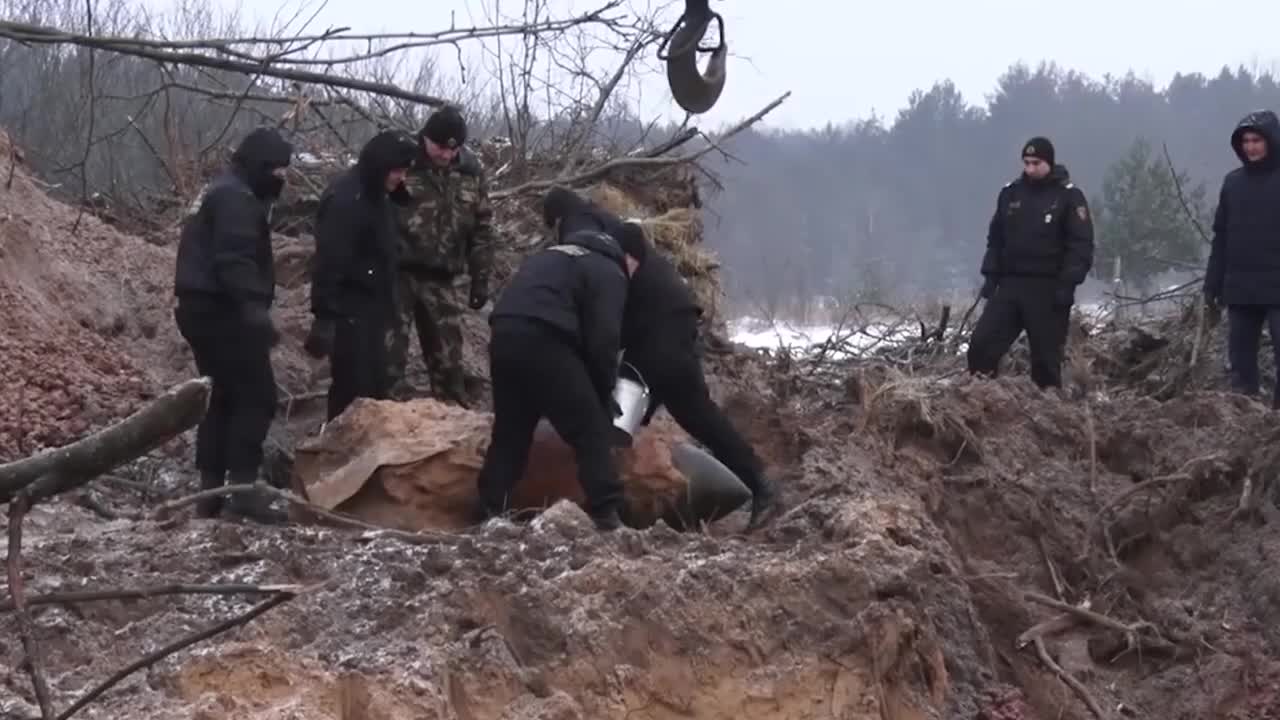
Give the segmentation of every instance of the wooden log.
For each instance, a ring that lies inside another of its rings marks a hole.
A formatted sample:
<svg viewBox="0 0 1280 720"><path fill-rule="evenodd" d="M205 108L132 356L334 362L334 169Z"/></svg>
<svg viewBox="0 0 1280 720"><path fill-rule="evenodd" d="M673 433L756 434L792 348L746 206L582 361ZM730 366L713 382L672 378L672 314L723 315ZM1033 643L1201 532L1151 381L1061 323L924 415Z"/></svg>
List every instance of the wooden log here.
<svg viewBox="0 0 1280 720"><path fill-rule="evenodd" d="M112 470L147 453L200 422L207 409L212 380L202 376L174 386L144 407L124 419L93 434L65 446L49 449L24 459L0 465L0 503L8 503L24 489L30 502L34 503L79 487Z"/></svg>

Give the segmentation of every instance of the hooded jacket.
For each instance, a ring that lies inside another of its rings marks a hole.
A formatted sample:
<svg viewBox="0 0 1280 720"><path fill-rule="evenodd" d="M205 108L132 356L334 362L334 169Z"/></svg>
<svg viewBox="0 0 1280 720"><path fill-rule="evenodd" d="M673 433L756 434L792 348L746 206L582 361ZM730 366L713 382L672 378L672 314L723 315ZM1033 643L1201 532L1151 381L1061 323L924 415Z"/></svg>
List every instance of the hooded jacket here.
<svg viewBox="0 0 1280 720"><path fill-rule="evenodd" d="M602 399L610 397L616 383L622 319L627 293L628 279L625 268L625 255L617 243L606 233L580 230L564 238L561 243L535 252L526 258L504 288L490 315L490 324L497 330L506 320L519 319L533 322L562 338L577 350L586 365L594 387Z"/></svg>
<svg viewBox="0 0 1280 720"><path fill-rule="evenodd" d="M258 129L247 135L233 155L231 165L206 187L195 212L185 219L178 246L175 270L175 296L197 296L224 304L270 306L274 300L275 280L269 218L271 203L279 194L283 182L271 173L275 168L289 166L293 147L274 129Z"/></svg>
<svg viewBox="0 0 1280 720"><path fill-rule="evenodd" d="M402 133L383 131L369 141L362 149L356 165L335 178L320 197L316 223L316 249L311 288L311 310L316 317L339 318L365 317L371 313L388 319L394 316L396 299L394 279L398 256L397 248L399 241L394 214L385 184L389 171L410 167L416 149L412 139Z"/></svg>
<svg viewBox="0 0 1280 720"><path fill-rule="evenodd" d="M1280 154L1280 121L1272 111L1260 111L1248 114L1231 133L1230 143L1242 165L1224 176L1212 228L1212 243L1204 284L1204 292L1216 301L1229 305L1251 305L1280 306ZM1267 155L1257 163L1248 161L1242 150L1243 135L1248 131L1256 132L1266 140Z"/></svg>
<svg viewBox="0 0 1280 720"><path fill-rule="evenodd" d="M650 244L646 246L643 260L630 280L622 330L622 347L630 355L638 355L645 348L665 348L680 347L696 329L697 318L703 313L686 282L669 259ZM549 225L557 224L560 239L580 230L604 232L616 237L621 232L622 220L567 189L554 188L544 197L543 210L544 221ZM687 317L691 322L682 323L670 321L679 316Z"/></svg>
<svg viewBox="0 0 1280 720"><path fill-rule="evenodd" d="M1055 165L1049 175L1040 181L1023 175L1002 187L988 228L987 248L980 271L988 278L997 280L1009 276L1040 277L1054 280L1060 285L1077 286L1085 280L1092 266L1094 250L1093 225L1086 198L1081 190L1072 183L1065 165Z"/></svg>

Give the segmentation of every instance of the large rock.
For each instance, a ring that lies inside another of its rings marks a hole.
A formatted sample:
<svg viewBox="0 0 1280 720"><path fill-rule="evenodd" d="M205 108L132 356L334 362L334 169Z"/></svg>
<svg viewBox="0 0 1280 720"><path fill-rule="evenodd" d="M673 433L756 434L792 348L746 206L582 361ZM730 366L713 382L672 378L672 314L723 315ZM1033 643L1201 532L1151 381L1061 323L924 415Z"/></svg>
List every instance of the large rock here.
<svg viewBox="0 0 1280 720"><path fill-rule="evenodd" d="M322 433L299 444L294 467L293 488L321 508L337 510L379 525L407 530L456 530L468 525L477 500L476 480L490 437L491 415L426 399L404 402L361 400L327 425ZM743 504L751 496L745 486L717 460L687 442L676 429L656 423L638 433L632 447L616 451L625 489L628 525L646 527L661 519L678 528L719 519ZM577 480L574 453L544 420L537 428L525 472L511 499L511 510L541 509L563 498L582 505L585 499Z"/></svg>

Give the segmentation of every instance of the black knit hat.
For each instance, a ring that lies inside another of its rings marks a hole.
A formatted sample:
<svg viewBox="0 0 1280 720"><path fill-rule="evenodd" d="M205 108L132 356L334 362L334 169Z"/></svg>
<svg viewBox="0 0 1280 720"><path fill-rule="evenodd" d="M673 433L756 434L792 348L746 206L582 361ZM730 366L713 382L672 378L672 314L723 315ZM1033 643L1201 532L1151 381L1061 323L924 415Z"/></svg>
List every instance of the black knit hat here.
<svg viewBox="0 0 1280 720"><path fill-rule="evenodd" d="M1055 153L1054 146L1048 138L1041 136L1030 138L1024 146L1022 152L1022 158L1032 157L1043 161L1052 167L1055 163Z"/></svg>
<svg viewBox="0 0 1280 720"><path fill-rule="evenodd" d="M625 253L633 258L639 263L643 263L647 253L647 243L643 229L637 222L623 222L611 234Z"/></svg>
<svg viewBox="0 0 1280 720"><path fill-rule="evenodd" d="M467 125L459 109L453 106L445 106L432 113L421 131L421 135L438 145L449 148L461 147L467 139Z"/></svg>
<svg viewBox="0 0 1280 720"><path fill-rule="evenodd" d="M569 189L559 186L553 186L544 197L542 207L542 212L545 225L550 228L559 220L565 217L574 208L582 205L582 201Z"/></svg>

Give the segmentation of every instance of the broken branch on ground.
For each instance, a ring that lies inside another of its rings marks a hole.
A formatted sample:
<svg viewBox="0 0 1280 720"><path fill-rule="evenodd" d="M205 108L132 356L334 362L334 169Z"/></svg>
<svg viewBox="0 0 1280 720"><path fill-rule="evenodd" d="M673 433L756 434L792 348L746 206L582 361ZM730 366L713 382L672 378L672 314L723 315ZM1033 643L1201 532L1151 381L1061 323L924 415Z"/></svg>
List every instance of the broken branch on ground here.
<svg viewBox="0 0 1280 720"><path fill-rule="evenodd" d="M24 459L0 465L0 503L11 502L20 491L32 504L84 485L120 466L143 455L196 425L204 417L212 385L211 379L202 376L174 386L147 405L121 421L80 440L58 448L53 448Z"/></svg>
<svg viewBox="0 0 1280 720"><path fill-rule="evenodd" d="M21 493L10 503L9 512L7 566L8 584L13 606L17 613L17 623L25 657L23 663L31 679L43 720L51 720L54 716L50 694L43 670L44 665L41 649L35 638L34 626L27 611L21 558L22 524L28 508L27 498Z"/></svg>

